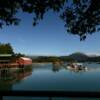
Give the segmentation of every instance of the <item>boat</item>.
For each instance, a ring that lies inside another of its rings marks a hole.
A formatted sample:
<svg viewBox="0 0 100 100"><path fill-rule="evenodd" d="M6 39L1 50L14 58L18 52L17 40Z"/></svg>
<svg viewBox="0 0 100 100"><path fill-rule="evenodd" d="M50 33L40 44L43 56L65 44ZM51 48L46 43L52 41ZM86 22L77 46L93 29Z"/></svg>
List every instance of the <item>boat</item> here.
<svg viewBox="0 0 100 100"><path fill-rule="evenodd" d="M67 69L72 70L77 70L78 71L83 70L87 71L87 67L85 66L81 63L70 63L68 64L67 65Z"/></svg>

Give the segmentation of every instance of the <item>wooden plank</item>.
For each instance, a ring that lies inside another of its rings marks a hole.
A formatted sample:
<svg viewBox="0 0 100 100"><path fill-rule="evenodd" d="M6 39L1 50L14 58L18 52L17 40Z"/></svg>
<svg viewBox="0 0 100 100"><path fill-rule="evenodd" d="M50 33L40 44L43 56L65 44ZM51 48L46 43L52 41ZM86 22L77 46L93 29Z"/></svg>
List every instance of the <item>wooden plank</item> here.
<svg viewBox="0 0 100 100"><path fill-rule="evenodd" d="M18 67L20 65L17 63L11 63L9 64L0 64L0 68L4 68L2 67L6 68L5 67L9 68Z"/></svg>

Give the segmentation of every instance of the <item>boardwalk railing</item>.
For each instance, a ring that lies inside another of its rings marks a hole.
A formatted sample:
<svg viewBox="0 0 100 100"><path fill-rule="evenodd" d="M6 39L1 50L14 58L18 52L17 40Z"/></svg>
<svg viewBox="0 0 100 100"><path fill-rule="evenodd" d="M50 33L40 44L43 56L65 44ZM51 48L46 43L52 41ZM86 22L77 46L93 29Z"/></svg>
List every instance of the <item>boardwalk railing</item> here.
<svg viewBox="0 0 100 100"><path fill-rule="evenodd" d="M21 97L19 96L30 97L51 97L49 98L56 97L64 97L79 98L100 98L100 92L97 92L93 91L95 92L85 91L0 91L0 97L1 95L0 100L3 100L3 96L16 96Z"/></svg>

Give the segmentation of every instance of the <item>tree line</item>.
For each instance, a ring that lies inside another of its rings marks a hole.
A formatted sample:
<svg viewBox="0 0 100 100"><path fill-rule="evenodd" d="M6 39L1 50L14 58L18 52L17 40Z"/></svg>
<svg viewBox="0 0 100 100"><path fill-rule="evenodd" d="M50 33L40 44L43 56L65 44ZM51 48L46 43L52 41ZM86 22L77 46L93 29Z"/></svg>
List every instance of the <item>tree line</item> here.
<svg viewBox="0 0 100 100"><path fill-rule="evenodd" d="M25 54L19 53L15 53L13 48L11 44L9 43L0 43L0 55L5 54L10 54L14 57L12 58L17 57L25 56Z"/></svg>
<svg viewBox="0 0 100 100"><path fill-rule="evenodd" d="M35 62L40 62L38 63L45 62L53 62L51 63L60 62L99 62L100 64L100 56L89 56L83 53L79 53L81 52L77 53L74 53L70 55L66 56L57 56L59 57L55 56L39 56L35 58L33 57L35 56L31 57L34 63Z"/></svg>
<svg viewBox="0 0 100 100"><path fill-rule="evenodd" d="M12 47L10 43L7 43L3 44L5 43L0 43L0 54L14 54L13 48Z"/></svg>

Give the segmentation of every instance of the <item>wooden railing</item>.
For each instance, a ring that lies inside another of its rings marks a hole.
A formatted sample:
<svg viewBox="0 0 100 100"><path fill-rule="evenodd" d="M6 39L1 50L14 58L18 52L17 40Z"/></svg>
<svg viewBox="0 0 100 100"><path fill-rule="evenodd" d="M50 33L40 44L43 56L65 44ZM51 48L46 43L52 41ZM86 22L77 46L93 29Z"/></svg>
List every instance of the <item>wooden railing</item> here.
<svg viewBox="0 0 100 100"><path fill-rule="evenodd" d="M51 100L52 100L52 97L64 97L79 98L100 98L100 92L97 92L93 91L95 92L85 91L0 91L0 100L3 100L3 96L16 96L21 97L19 96L30 97L49 97L50 99Z"/></svg>

